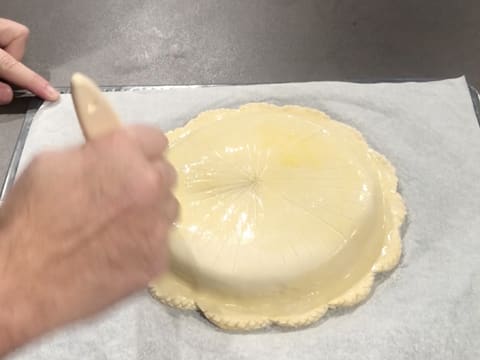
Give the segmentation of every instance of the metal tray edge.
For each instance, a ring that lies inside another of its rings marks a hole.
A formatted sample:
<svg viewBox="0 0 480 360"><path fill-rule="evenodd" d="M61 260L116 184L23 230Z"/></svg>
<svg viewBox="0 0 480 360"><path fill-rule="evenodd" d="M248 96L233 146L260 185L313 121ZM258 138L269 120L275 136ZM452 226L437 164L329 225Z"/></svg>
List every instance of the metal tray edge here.
<svg viewBox="0 0 480 360"><path fill-rule="evenodd" d="M19 132L9 164L6 175L5 175L0 194L0 206L3 201L6 194L15 181L15 177L23 150L29 131L31 125L33 121L35 115L37 111L43 102L41 99L35 97L30 100L28 104L23 123Z"/></svg>
<svg viewBox="0 0 480 360"><path fill-rule="evenodd" d="M17 97L31 97L24 120L17 139L14 149L2 186L0 194L0 207L9 189L14 183L20 160L30 128L35 115L38 110L43 103L41 99L34 97L28 92L18 91L16 93ZM183 88L221 87L226 86L242 86L250 84L223 84L221 85L175 85L153 86L100 86L101 90L107 92L158 90L165 90ZM475 87L467 83L470 93L474 111L480 127L480 93ZM67 94L71 92L69 87L56 88L63 94Z"/></svg>

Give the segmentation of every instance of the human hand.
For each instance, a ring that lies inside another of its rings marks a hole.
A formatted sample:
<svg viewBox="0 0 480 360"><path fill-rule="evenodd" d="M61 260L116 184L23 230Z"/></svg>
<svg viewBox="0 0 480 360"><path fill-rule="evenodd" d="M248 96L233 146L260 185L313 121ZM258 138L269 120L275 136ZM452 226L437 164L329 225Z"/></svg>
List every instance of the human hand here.
<svg viewBox="0 0 480 360"><path fill-rule="evenodd" d="M158 130L138 126L119 131L69 150L41 154L31 163L15 184L0 210L0 355L13 346L17 346L53 328L94 313L139 289L145 287L150 280L163 272L167 265L167 234L177 214L178 204L171 191L175 178L175 170L163 157L167 142L166 137Z"/></svg>
<svg viewBox="0 0 480 360"><path fill-rule="evenodd" d="M29 33L28 27L7 19L0 18L0 78L10 83L29 90L36 95L45 100L54 101L58 99L59 93L42 77L21 63L25 51ZM0 80L0 105L9 104L13 98L13 92L11 87Z"/></svg>

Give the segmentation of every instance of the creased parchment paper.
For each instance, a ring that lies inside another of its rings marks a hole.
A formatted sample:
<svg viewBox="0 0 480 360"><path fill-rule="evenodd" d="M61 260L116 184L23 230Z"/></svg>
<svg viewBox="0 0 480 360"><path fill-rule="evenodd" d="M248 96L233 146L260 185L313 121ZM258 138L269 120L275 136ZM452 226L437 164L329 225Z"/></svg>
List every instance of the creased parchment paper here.
<svg viewBox="0 0 480 360"><path fill-rule="evenodd" d="M295 104L317 108L361 131L372 146L386 156L397 169L401 189L409 214L403 242L404 248L401 263L394 272L377 280L374 291L365 303L352 309L330 312L326 317L310 328L294 331L270 330L247 334L233 334L220 331L208 323L198 313L174 310L159 304L145 292L137 294L94 319L59 330L22 349L10 359L271 359L480 359L480 132L465 79L460 78L436 82L388 84L359 84L328 82L201 88L184 88L107 94L125 123L143 122L153 124L165 130L180 126L201 111L221 107L235 107L247 102L262 101L278 104ZM65 95L58 104L44 106L34 119L21 162L22 169L33 155L44 149L61 147L83 141L74 113L70 97Z"/></svg>

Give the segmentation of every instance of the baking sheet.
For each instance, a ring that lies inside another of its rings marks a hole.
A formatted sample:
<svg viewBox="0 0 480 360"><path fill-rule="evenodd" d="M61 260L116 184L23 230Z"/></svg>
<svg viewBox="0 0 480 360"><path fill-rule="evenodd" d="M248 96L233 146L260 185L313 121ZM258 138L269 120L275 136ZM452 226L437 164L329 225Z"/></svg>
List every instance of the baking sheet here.
<svg viewBox="0 0 480 360"><path fill-rule="evenodd" d="M0 206L9 189L13 185L17 173L20 160L24 147L26 139L29 133L30 126L37 111L44 102L35 96L30 92L26 90L14 90L14 96L19 98L30 97L30 102L27 109L22 127L19 133L11 159L0 192ZM200 88L226 86L226 85L174 85L170 86L166 85L160 86L105 86L101 87L103 92L130 92L161 91L173 89L188 88ZM480 94L474 86L468 85L476 117L480 126ZM388 83L415 82L425 82L434 80L404 79L389 80ZM69 94L71 89L65 87L56 89L62 94ZM239 85L227 85L229 86L237 86Z"/></svg>
<svg viewBox="0 0 480 360"><path fill-rule="evenodd" d="M355 308L332 312L314 326L299 331L283 331L275 329L248 334L233 334L220 331L212 326L196 313L173 310L159 304L145 292L138 293L95 319L62 329L21 350L12 359L279 359L480 359L480 184L480 132L465 78L423 83L375 84L355 84L330 82L223 87L169 89L107 94L125 123L151 123L167 131L181 125L200 111L220 107L233 107L251 101L265 101L277 104L296 104L321 109L334 118L358 128L372 146L387 156L396 167L409 213L404 239L404 251L400 265L393 273L376 281L375 290L366 302ZM62 147L83 141L68 94L58 104L43 106L34 118L20 163L21 171L35 153L47 148Z"/></svg>

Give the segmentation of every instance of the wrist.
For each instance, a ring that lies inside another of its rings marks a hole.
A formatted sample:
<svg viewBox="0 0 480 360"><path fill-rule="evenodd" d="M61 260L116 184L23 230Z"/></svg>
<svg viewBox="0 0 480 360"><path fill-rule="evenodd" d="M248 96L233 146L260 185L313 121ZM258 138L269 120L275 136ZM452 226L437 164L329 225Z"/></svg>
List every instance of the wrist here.
<svg viewBox="0 0 480 360"><path fill-rule="evenodd" d="M33 299L26 295L24 285L26 285L25 280L19 272L12 271L11 262L15 260L11 258L10 249L12 239L9 234L5 229L0 227L0 357L22 345L39 333L35 329L36 323L34 313Z"/></svg>
<svg viewBox="0 0 480 360"><path fill-rule="evenodd" d="M8 282L2 275L0 282L0 357L11 351L15 348L19 346L22 341L19 337L17 326L20 326L19 321L15 318L17 317L16 313L17 309L13 306L14 300L11 298L15 297L12 292L12 288Z"/></svg>

